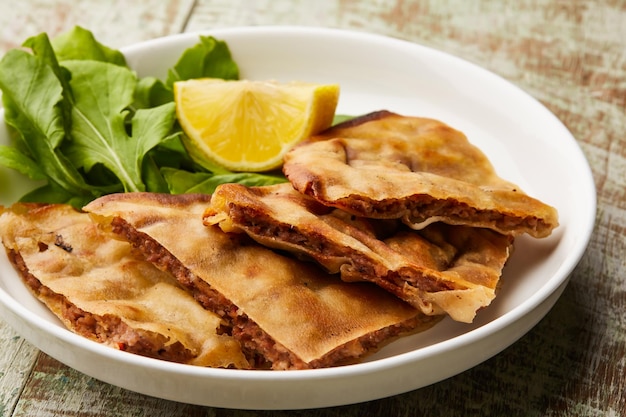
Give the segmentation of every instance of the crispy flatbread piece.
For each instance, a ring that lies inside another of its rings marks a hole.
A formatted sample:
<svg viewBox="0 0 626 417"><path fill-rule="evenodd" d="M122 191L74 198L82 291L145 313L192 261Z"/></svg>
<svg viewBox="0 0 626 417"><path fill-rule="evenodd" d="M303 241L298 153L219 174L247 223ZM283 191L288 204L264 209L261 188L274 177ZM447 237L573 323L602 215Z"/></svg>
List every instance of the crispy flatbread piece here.
<svg viewBox="0 0 626 417"><path fill-rule="evenodd" d="M250 368L238 342L229 336L216 334L223 320L219 316L203 309L172 277L136 255L130 244L111 237L111 233L100 230L87 213L81 213L66 205L18 204L0 214L0 233L9 257L31 291L71 330L90 339L118 349L160 359L203 366Z"/></svg>
<svg viewBox="0 0 626 417"><path fill-rule="evenodd" d="M226 234L217 227L204 227L202 217L210 197L206 195L174 195L139 193L103 196L83 208L110 221L114 231L125 237L161 268L172 272L187 289L206 307L230 320L233 336L237 338L251 358L259 356L273 369L300 369L332 366L352 362L401 334L428 327L435 321L370 283L348 284L334 278L317 266L280 255L243 235Z"/></svg>
<svg viewBox="0 0 626 417"><path fill-rule="evenodd" d="M288 179L298 191L313 197L322 203L366 218L400 218L416 230L434 221L441 221L451 224L490 228L502 233L515 235L527 233L535 237L546 237L558 224L558 215L555 209L527 195L515 185L498 177L486 156L468 141L464 134L436 120L404 116L384 111L369 114L335 126L292 149L285 157L283 170Z"/></svg>
<svg viewBox="0 0 626 417"><path fill-rule="evenodd" d="M434 223L419 231L409 229L380 233L385 228L371 220L351 216L340 210L326 207L311 198L296 191L288 184L250 188L239 184L223 184L217 188L203 218L206 225L218 224L225 232L244 232L263 245L296 253L314 259L332 273L340 273L342 280L350 282L366 280L375 283L429 315L446 313L459 322L472 322L477 310L489 304L493 300L501 273L513 244L513 237L485 229Z"/></svg>

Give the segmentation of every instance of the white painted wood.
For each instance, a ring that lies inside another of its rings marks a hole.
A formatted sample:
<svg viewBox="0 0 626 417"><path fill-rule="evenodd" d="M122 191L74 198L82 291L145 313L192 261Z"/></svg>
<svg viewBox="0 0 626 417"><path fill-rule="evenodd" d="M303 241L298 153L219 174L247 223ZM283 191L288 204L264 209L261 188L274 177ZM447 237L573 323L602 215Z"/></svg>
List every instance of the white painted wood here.
<svg viewBox="0 0 626 417"><path fill-rule="evenodd" d="M466 415L473 412L485 416L518 415L568 415L617 416L626 414L626 243L626 2L618 0L520 0L515 2L448 0L179 0L98 1L94 0L0 0L0 53L19 45L26 37L45 31L55 34L79 24L91 30L108 45L115 47L167 34L233 26L264 25L317 25L367 31L406 39L466 58L512 81L545 104L574 134L591 164L598 189L597 227L587 252L572 275L571 283L551 313L532 331L500 355L456 377L418 391L367 404L324 410L309 410L297 414L311 416L410 415ZM218 410L179 404L138 395L88 378L37 352L0 323L0 416L39 416L66 415L89 416L185 416L255 416L286 415L290 413Z"/></svg>

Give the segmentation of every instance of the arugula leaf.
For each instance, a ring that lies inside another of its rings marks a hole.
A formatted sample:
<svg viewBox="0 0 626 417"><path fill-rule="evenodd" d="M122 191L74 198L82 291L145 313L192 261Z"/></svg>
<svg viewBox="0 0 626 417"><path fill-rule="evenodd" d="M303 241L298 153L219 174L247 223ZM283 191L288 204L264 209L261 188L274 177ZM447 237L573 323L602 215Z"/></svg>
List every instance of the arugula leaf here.
<svg viewBox="0 0 626 417"><path fill-rule="evenodd" d="M44 63L50 67L61 84L62 88L62 94L64 99L59 103L63 112L63 117L66 135L69 133L71 121L71 107L73 102L73 98L69 82L70 75L67 69L60 67L56 54L46 33L41 33L39 35L29 38L24 42L23 46L30 48L35 56L36 56Z"/></svg>
<svg viewBox="0 0 626 417"><path fill-rule="evenodd" d="M126 60L124 56L120 51L112 49L98 42L95 38L92 32L76 25L74 28L55 37L52 41L52 45L57 57L58 61L75 60L92 60L106 62L121 66L126 66Z"/></svg>
<svg viewBox="0 0 626 417"><path fill-rule="evenodd" d="M146 191L158 193L169 193L169 189L168 184L161 172L161 169L150 153L144 159L142 175L145 185Z"/></svg>
<svg viewBox="0 0 626 417"><path fill-rule="evenodd" d="M197 166L190 156L182 143L181 136L182 133L176 128L175 133L165 139L149 152L149 155L159 167L167 167L190 170L191 171L202 171L203 169Z"/></svg>
<svg viewBox="0 0 626 417"><path fill-rule="evenodd" d="M72 126L71 130L72 146L67 148L68 157L78 166L88 171L96 164L102 164L118 177L126 192L146 190L142 178L142 166L144 155L166 137L172 128L175 118L175 106L173 102L155 108L138 110L132 119L132 138L126 133L126 118L128 114L128 107L132 104L135 87L137 83L136 76L130 69L105 62L72 60L64 62L64 66L69 69L72 76L70 83L75 100L72 110Z"/></svg>
<svg viewBox="0 0 626 417"><path fill-rule="evenodd" d="M346 115L336 114L334 117L332 124L333 125L335 125L349 120L354 118L355 116Z"/></svg>
<svg viewBox="0 0 626 417"><path fill-rule="evenodd" d="M239 68L231 56L230 51L226 43L209 36L200 36L198 43L184 51L175 65L168 70L168 76L165 82L155 77L145 77L139 81L135 94L135 108L143 108L157 106L174 100L173 85L176 81L186 80L196 78L218 78L235 80L239 78Z"/></svg>
<svg viewBox="0 0 626 417"><path fill-rule="evenodd" d="M63 94L71 104L72 99L68 81L69 79L69 75L68 71L60 66L56 53L46 33L42 33L36 36L28 38L23 44L23 46L30 48L37 57L44 63L50 66L60 82L63 88Z"/></svg>
<svg viewBox="0 0 626 417"><path fill-rule="evenodd" d="M256 186L277 184L282 183L287 181L285 177L279 175L275 175L254 173L232 173L215 175L208 172L191 172L170 168L162 168L161 171L169 186L169 189L172 194L195 193L203 193L212 194L219 185L225 183L239 183L248 186Z"/></svg>
<svg viewBox="0 0 626 417"><path fill-rule="evenodd" d="M94 196L82 195L77 195L57 186L53 183L50 183L29 192L22 197L19 201L26 202L33 202L60 203L68 204L79 209L88 203L93 200Z"/></svg>
<svg viewBox="0 0 626 417"><path fill-rule="evenodd" d="M159 166L151 156L146 154L160 144L178 136L178 133L173 133L169 135L175 122L175 104L171 102L154 108L138 110L132 121L132 140L135 140L141 146L135 168L142 171L142 176L145 186L145 191L156 192L168 192L167 184L160 172Z"/></svg>
<svg viewBox="0 0 626 417"><path fill-rule="evenodd" d="M137 109L153 107L174 101L173 91L168 87L162 81L155 77L145 77L140 79L135 90L133 107Z"/></svg>
<svg viewBox="0 0 626 417"><path fill-rule="evenodd" d="M86 184L77 170L58 149L65 135L63 113L59 105L62 99L62 86L51 67L41 60L22 50L11 50L0 61L0 88L3 92L2 98L5 109L5 122L14 128L17 133L16 137L19 142L18 151L11 154L4 152L4 157L13 157L15 163L28 158L36 163L47 176L50 182L72 195L98 197L98 191ZM25 173L35 179L39 179L39 172L28 169Z"/></svg>
<svg viewBox="0 0 626 417"><path fill-rule="evenodd" d="M45 174L35 160L34 160L19 150L15 147L1 145L0 148L0 164L13 169L27 176L33 180L43 180L47 178Z"/></svg>
<svg viewBox="0 0 626 417"><path fill-rule="evenodd" d="M236 63L232 59L230 51L226 43L210 36L200 36L200 42L184 51L176 64L169 70L166 85L171 89L176 81L186 80L196 78L220 78L228 80L235 80L239 78L239 69Z"/></svg>
<svg viewBox="0 0 626 417"><path fill-rule="evenodd" d="M0 164L16 170L36 180L47 180L46 184L22 197L23 201L70 203L77 208L104 194L121 191L184 192L201 192L212 193L217 185L227 182L237 182L249 185L266 185L287 181L283 176L253 173L233 173L218 165L199 166L193 160L181 141L182 131L176 122L173 86L176 81L204 77L239 79L239 68L232 58L227 44L209 36L201 36L198 43L184 51L178 61L169 71L165 81L152 77L139 78L127 65L123 54L98 42L91 32L78 26L51 40L43 33L25 40L24 46L31 49L32 54L22 50L10 50L0 61L0 87L5 108L5 120L15 137L13 146L0 146Z"/></svg>

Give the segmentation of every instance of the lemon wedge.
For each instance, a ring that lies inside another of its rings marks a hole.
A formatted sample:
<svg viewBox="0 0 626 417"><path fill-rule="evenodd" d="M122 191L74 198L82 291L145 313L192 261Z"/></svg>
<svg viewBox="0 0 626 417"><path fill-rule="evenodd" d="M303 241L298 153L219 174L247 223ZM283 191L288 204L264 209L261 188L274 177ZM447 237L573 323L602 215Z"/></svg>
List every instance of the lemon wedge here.
<svg viewBox="0 0 626 417"><path fill-rule="evenodd" d="M333 84L241 80L229 81L218 79L194 79L174 83L174 92L177 117L185 135L184 141L191 156L202 165L216 163L230 170L257 172L270 170L281 167L285 153L296 144L330 126L333 120L339 96L339 85Z"/></svg>

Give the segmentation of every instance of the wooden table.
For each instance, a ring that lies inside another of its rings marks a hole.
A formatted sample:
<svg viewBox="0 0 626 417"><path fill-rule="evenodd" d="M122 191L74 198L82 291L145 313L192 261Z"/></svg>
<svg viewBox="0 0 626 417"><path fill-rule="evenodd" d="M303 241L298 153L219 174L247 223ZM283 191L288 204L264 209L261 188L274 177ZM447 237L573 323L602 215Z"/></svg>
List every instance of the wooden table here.
<svg viewBox="0 0 626 417"><path fill-rule="evenodd" d="M338 0L138 0L134 1L4 0L0 1L0 54L18 45L29 36L45 31L53 35L78 24L92 30L99 39L113 48L168 34L229 26L283 24L338 27L399 37L445 51L472 61L512 81L542 102L564 122L579 142L592 167L598 194L597 225L586 253L573 274L569 285L551 312L523 338L497 356L457 376L413 392L363 404L293 413L301 416L423 415L624 416L626 411L626 0L521 0L517 1L477 0L382 0L370 1ZM16 335L12 329L0 322L0 416L247 416L288 415L293 412L262 412L214 409L176 403L144 396L94 380L50 358Z"/></svg>

